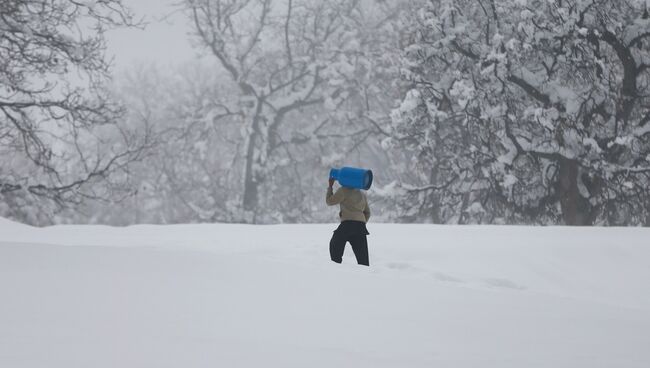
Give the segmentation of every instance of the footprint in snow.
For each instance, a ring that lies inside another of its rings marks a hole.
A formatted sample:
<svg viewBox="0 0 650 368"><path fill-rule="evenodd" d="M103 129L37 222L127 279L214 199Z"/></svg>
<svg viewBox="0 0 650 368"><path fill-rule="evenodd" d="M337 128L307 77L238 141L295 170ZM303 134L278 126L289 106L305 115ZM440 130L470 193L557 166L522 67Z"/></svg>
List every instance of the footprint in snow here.
<svg viewBox="0 0 650 368"><path fill-rule="evenodd" d="M497 278L486 278L488 279L484 279L484 280L488 286L496 288L503 288L517 290L525 290L526 288L525 286L517 284L507 279Z"/></svg>
<svg viewBox="0 0 650 368"><path fill-rule="evenodd" d="M415 267L407 263L397 262L390 262L385 265L388 267L388 268L396 270L415 270Z"/></svg>
<svg viewBox="0 0 650 368"><path fill-rule="evenodd" d="M448 282L463 283L464 281L462 280L449 275L441 272L435 272L434 271L433 276L436 280L444 282Z"/></svg>

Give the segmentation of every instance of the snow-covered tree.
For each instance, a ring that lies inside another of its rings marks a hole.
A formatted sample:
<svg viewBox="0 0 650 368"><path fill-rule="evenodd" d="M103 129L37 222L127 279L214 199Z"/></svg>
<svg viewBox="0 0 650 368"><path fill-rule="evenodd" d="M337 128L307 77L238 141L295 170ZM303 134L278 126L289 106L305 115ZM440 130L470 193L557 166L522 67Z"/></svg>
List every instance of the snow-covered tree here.
<svg viewBox="0 0 650 368"><path fill-rule="evenodd" d="M109 63L104 54L104 31L111 27L133 25L131 16L120 0L90 1L55 0L5 0L0 3L0 157L0 215L9 216L34 223L47 223L53 219L54 213L88 198L102 198L113 197L110 184L122 181L122 176L114 174L130 161L137 159L146 143L146 137L135 137L118 122L124 110L111 100L103 84L108 75Z"/></svg>
<svg viewBox="0 0 650 368"><path fill-rule="evenodd" d="M356 148L373 134L380 134L382 122L372 113L382 94L378 84L366 83L375 74L372 56L368 46L374 30L366 27L368 23L362 1L258 0L186 0L185 6L194 25L199 46L209 52L229 76L229 90L236 91L230 98L219 102L210 114L217 120L239 123L242 140L240 160L243 186L233 193L241 193L242 208L246 211L241 220L254 222L279 221L305 221L313 211L313 187L322 192L322 182L326 182L326 167Z"/></svg>
<svg viewBox="0 0 650 368"><path fill-rule="evenodd" d="M404 18L404 27L410 30L404 52L404 76L411 86L401 106L392 113L396 131L394 138L415 153L410 167L416 174L412 182L398 189L410 198L405 207L408 214L438 222L493 222L563 223L573 225L608 224L650 224L650 198L648 189L650 168L650 20L644 0L431 0L417 2L414 11Z"/></svg>

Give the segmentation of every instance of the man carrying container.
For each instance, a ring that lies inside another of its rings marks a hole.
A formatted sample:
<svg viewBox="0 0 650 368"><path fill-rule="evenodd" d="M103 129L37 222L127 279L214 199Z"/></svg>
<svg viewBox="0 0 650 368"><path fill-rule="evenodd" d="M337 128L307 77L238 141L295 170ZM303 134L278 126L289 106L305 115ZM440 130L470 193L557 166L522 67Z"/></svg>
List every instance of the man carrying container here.
<svg viewBox="0 0 650 368"><path fill-rule="evenodd" d="M368 190L372 183L372 172L368 170L345 167L341 169L331 169L326 198L326 204L330 206L340 205L339 217L341 222L337 229L335 230L330 242L330 255L333 262L341 263L346 242L350 242L358 264L369 266L369 261L367 239L368 232L366 226L370 213L366 195L360 189ZM332 186L337 179L342 186L334 192Z"/></svg>

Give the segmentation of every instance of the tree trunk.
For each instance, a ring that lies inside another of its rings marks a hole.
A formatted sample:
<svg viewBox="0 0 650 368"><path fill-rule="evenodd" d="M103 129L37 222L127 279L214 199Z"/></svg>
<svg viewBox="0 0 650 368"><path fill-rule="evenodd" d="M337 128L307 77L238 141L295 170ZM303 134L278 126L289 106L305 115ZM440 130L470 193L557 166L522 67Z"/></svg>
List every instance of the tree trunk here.
<svg viewBox="0 0 650 368"><path fill-rule="evenodd" d="M249 211L256 212L258 204L258 183L256 180L252 171L252 160L247 159L245 175L244 184L243 205L244 211Z"/></svg>
<svg viewBox="0 0 650 368"><path fill-rule="evenodd" d="M430 202L432 206L430 216L432 223L437 224L442 223L440 214L441 202L439 193L436 191L432 191L430 195ZM439 164L435 163L432 168L429 180L431 184L438 184L438 165Z"/></svg>
<svg viewBox="0 0 650 368"><path fill-rule="evenodd" d="M258 142L261 134L259 127L262 111L263 101L258 99L252 120L251 130L246 150L244 180L243 207L245 211L253 213L253 223L257 214L259 199L259 194L258 189L260 182L260 178L255 166L256 155L255 155Z"/></svg>
<svg viewBox="0 0 650 368"><path fill-rule="evenodd" d="M565 158L561 158L559 162L559 179L557 186L563 218L566 225L575 226L584 226L593 225L593 220L591 214L591 205L588 200L582 197L578 188L578 181L579 169L577 161Z"/></svg>
<svg viewBox="0 0 650 368"><path fill-rule="evenodd" d="M249 137L246 155L244 179L243 207L245 211L249 211L254 213L257 211L258 201L258 184L259 184L254 171L255 149L257 135L254 131Z"/></svg>

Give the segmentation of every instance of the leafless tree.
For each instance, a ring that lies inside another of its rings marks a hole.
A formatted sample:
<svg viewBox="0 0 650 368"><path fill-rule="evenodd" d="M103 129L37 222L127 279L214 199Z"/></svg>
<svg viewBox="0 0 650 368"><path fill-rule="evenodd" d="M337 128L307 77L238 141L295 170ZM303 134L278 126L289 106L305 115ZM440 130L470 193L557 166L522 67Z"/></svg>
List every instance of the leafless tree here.
<svg viewBox="0 0 650 368"><path fill-rule="evenodd" d="M0 170L0 194L7 211L13 211L27 203L50 202L61 208L81 202L85 198L105 198L109 196L106 184L110 182L111 175L126 168L128 162L139 159L149 143L146 136L135 136L119 123L124 109L112 101L105 86L110 64L105 55L104 31L110 28L135 25L132 16L120 0L87 1L67 0L5 0L0 3L0 152L3 161ZM111 178L119 180L125 176L116 175Z"/></svg>
<svg viewBox="0 0 650 368"><path fill-rule="evenodd" d="M347 96L346 85L336 84L334 76L344 73L342 60L351 49L353 39L347 34L354 25L350 21L350 15L358 11L358 1L337 1L327 2L292 0L273 2L269 0L187 0L185 3L193 23L199 41L219 62L220 66L226 70L238 91L237 103L221 107L220 117L239 120L243 125L244 138L243 153L244 170L242 203L245 210L255 215L260 199L260 187L281 162L278 158L289 146L310 140L328 121L322 118L311 125L294 125L291 130L285 127L292 114L298 114L308 109L321 109L325 101L339 103ZM284 127L287 134L282 133Z"/></svg>

